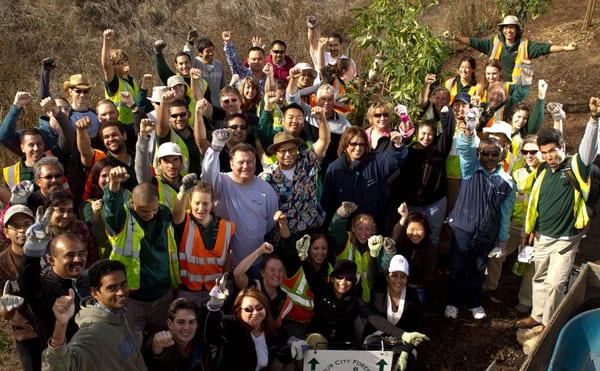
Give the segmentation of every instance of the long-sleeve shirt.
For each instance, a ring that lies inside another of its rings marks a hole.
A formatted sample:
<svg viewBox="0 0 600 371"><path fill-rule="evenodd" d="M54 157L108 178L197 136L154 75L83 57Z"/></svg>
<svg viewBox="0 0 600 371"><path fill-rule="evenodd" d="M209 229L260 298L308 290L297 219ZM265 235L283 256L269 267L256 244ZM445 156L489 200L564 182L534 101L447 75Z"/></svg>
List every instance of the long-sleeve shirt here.
<svg viewBox="0 0 600 371"><path fill-rule="evenodd" d="M275 225L273 217L278 207L278 199L277 195L271 186L260 178L256 177L248 183L242 184L234 181L231 173L220 173L219 152L209 148L205 154L202 165L202 179L208 182L213 186L218 202L216 210L216 216L236 223L236 232L231 242L232 260L234 265L238 264L241 260L261 245L265 240L264 236L272 230Z"/></svg>
<svg viewBox="0 0 600 371"><path fill-rule="evenodd" d="M252 70L248 67L244 66L232 42L227 42L229 43L224 43L224 50L227 62L231 70L232 74L238 74L241 80L246 77L256 77ZM262 95L264 91L266 79L259 79L259 87Z"/></svg>

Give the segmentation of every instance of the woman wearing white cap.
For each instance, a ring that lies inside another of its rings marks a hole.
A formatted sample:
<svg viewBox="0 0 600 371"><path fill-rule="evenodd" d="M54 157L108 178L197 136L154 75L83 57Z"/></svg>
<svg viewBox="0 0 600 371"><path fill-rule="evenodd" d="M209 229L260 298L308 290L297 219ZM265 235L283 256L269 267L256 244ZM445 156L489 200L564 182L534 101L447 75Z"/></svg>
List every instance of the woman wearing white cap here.
<svg viewBox="0 0 600 371"><path fill-rule="evenodd" d="M376 259L372 258L369 265L370 273L370 283L375 287L370 303L368 321L363 335L369 335L376 331L380 331L386 335L395 337L404 343L410 349L425 340L429 340L427 336L419 332L422 326L423 320L422 312L416 292L411 287L407 286L409 271L409 262L401 255L394 255L391 260L385 280L386 284L384 289L377 289L377 280L382 281L382 277L377 277L376 273L378 268ZM410 369L414 368L415 354L409 353L409 363Z"/></svg>
<svg viewBox="0 0 600 371"><path fill-rule="evenodd" d="M523 31L520 23L517 17L512 15L506 15L502 22L498 24L498 34L488 39L483 39L453 35L448 31L444 32L444 36L471 47L479 51L488 55L490 59L494 59L499 60L502 65L504 73L504 80L508 81L519 82L521 75L521 63L527 60L540 57L551 53L565 51L572 51L576 49L576 43L571 43L565 46L554 45L547 43L530 42L526 39L522 37Z"/></svg>

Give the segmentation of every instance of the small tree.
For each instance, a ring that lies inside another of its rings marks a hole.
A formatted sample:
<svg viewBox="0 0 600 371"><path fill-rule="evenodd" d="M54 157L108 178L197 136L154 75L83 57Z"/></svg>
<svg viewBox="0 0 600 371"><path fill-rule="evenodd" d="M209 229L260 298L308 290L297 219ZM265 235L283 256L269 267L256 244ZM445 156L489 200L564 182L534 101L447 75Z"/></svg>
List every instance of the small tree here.
<svg viewBox="0 0 600 371"><path fill-rule="evenodd" d="M407 105L412 115L416 112L418 97L423 87L425 75L437 71L447 56L447 50L444 43L432 35L430 29L419 21L419 17L424 9L436 3L432 0L373 0L370 6L354 9L355 23L350 32L358 47L365 52L367 65L371 66L370 70L361 74L347 90L347 97L356 109L352 118L354 123L361 124L369 104L376 99L391 100Z"/></svg>
<svg viewBox="0 0 600 371"><path fill-rule="evenodd" d="M524 23L529 19L527 18L535 19L547 10L550 0L493 0L498 6L503 16L508 15L515 15Z"/></svg>

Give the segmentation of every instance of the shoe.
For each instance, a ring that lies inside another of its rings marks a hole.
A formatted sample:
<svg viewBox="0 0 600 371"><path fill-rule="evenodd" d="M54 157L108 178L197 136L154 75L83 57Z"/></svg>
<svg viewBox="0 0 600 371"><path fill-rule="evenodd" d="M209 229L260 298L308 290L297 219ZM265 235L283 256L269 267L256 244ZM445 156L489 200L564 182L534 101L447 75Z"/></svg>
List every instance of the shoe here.
<svg viewBox="0 0 600 371"><path fill-rule="evenodd" d="M518 312L520 313L527 314L531 312L531 306L530 306L520 303L516 305L514 309Z"/></svg>
<svg viewBox="0 0 600 371"><path fill-rule="evenodd" d="M471 311L472 315L475 320L481 320L487 317L485 310L480 306L477 307L468 309Z"/></svg>
<svg viewBox="0 0 600 371"><path fill-rule="evenodd" d="M519 328L532 328L536 326L540 325L540 323L536 321L533 317L529 316L529 317L524 318L516 322L516 327Z"/></svg>
<svg viewBox="0 0 600 371"><path fill-rule="evenodd" d="M451 305L447 305L445 308L444 315L446 318L453 319L457 319L458 313L458 308L455 306Z"/></svg>

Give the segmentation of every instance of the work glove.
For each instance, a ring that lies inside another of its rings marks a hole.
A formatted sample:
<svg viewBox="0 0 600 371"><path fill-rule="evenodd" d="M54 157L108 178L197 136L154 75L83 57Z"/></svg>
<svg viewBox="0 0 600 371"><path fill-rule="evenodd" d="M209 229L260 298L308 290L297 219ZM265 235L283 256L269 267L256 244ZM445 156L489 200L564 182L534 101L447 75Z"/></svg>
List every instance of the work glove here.
<svg viewBox="0 0 600 371"><path fill-rule="evenodd" d="M209 294L210 298L207 304L207 308L211 311L219 311L222 307L229 294L226 284L228 273L229 272L225 272L221 277L215 280L215 286L211 290Z"/></svg>
<svg viewBox="0 0 600 371"><path fill-rule="evenodd" d="M3 294L0 298L0 308L7 312L10 312L20 307L24 302L24 298L14 295L10 294L10 287L13 283L13 281L7 280L4 286Z"/></svg>
<svg viewBox="0 0 600 371"><path fill-rule="evenodd" d="M56 68L56 65L53 59L48 57L43 59L42 64L43 69L47 71L50 71Z"/></svg>
<svg viewBox="0 0 600 371"><path fill-rule="evenodd" d="M378 257L381 249L383 245L383 237L380 235L374 235L370 237L369 237L368 241L369 253L371 257L376 258Z"/></svg>
<svg viewBox="0 0 600 371"><path fill-rule="evenodd" d="M211 145L214 151L221 151L230 138L230 132L226 129L218 129L213 132Z"/></svg>
<svg viewBox="0 0 600 371"><path fill-rule="evenodd" d="M308 252L310 245L310 236L307 234L303 235L300 239L296 241L296 249L298 253L298 256L302 262L303 261L308 257Z"/></svg>
<svg viewBox="0 0 600 371"><path fill-rule="evenodd" d="M417 332L404 332L401 337L401 340L406 344L410 344L414 346L417 346L424 341L429 341L429 338L424 334Z"/></svg>
<svg viewBox="0 0 600 371"><path fill-rule="evenodd" d="M552 117L552 119L556 121L563 120L567 117L566 116L564 109L563 111L563 105L560 103L555 102L551 102L547 104L547 108L550 113L551 113Z"/></svg>
<svg viewBox="0 0 600 371"><path fill-rule="evenodd" d="M51 239L51 235L47 229L51 212L51 208L48 208L45 213L42 207L38 207L36 214L36 222L28 228L26 232L26 241L23 247L23 251L25 256L42 258L41 257L45 254L48 243Z"/></svg>
<svg viewBox="0 0 600 371"><path fill-rule="evenodd" d="M396 366L396 370L399 371L403 371L407 370L409 354L405 351L402 351L397 362Z"/></svg>
<svg viewBox="0 0 600 371"><path fill-rule="evenodd" d="M472 132L476 131L479 121L480 116L480 112L478 108L474 107L469 109L468 109L465 116L465 122L468 130L472 131Z"/></svg>
<svg viewBox="0 0 600 371"><path fill-rule="evenodd" d="M308 344L305 340L297 339L292 341L291 340L290 347L291 355L293 359L298 361L303 359L304 357L304 353L309 349L309 345Z"/></svg>
<svg viewBox="0 0 600 371"><path fill-rule="evenodd" d="M347 218L353 213L357 210L358 206L354 203L349 201L343 201L341 205L337 210L336 213L342 218Z"/></svg>
<svg viewBox="0 0 600 371"><path fill-rule="evenodd" d="M166 43L164 40L160 39L154 42L154 50L156 54L162 54L163 49L166 47Z"/></svg>
<svg viewBox="0 0 600 371"><path fill-rule="evenodd" d="M11 188L11 192L10 205L14 205L18 204L25 205L29 196L30 196L34 189L34 184L30 181L26 180L19 183Z"/></svg>
<svg viewBox="0 0 600 371"><path fill-rule="evenodd" d="M395 244L396 244L395 240L389 237L384 237L383 242L384 253L391 256L395 255L397 251L396 252Z"/></svg>
<svg viewBox="0 0 600 371"><path fill-rule="evenodd" d="M500 258L506 255L506 253L507 241L498 241L492 250L489 252L488 257L491 258Z"/></svg>
<svg viewBox="0 0 600 371"><path fill-rule="evenodd" d="M193 45L195 42L198 36L198 30L195 28L193 28L189 30L187 34L187 42L191 45Z"/></svg>
<svg viewBox="0 0 600 371"><path fill-rule="evenodd" d="M189 173L182 178L180 189L180 192L185 193L189 192L198 182L198 178L197 174L193 173Z"/></svg>

